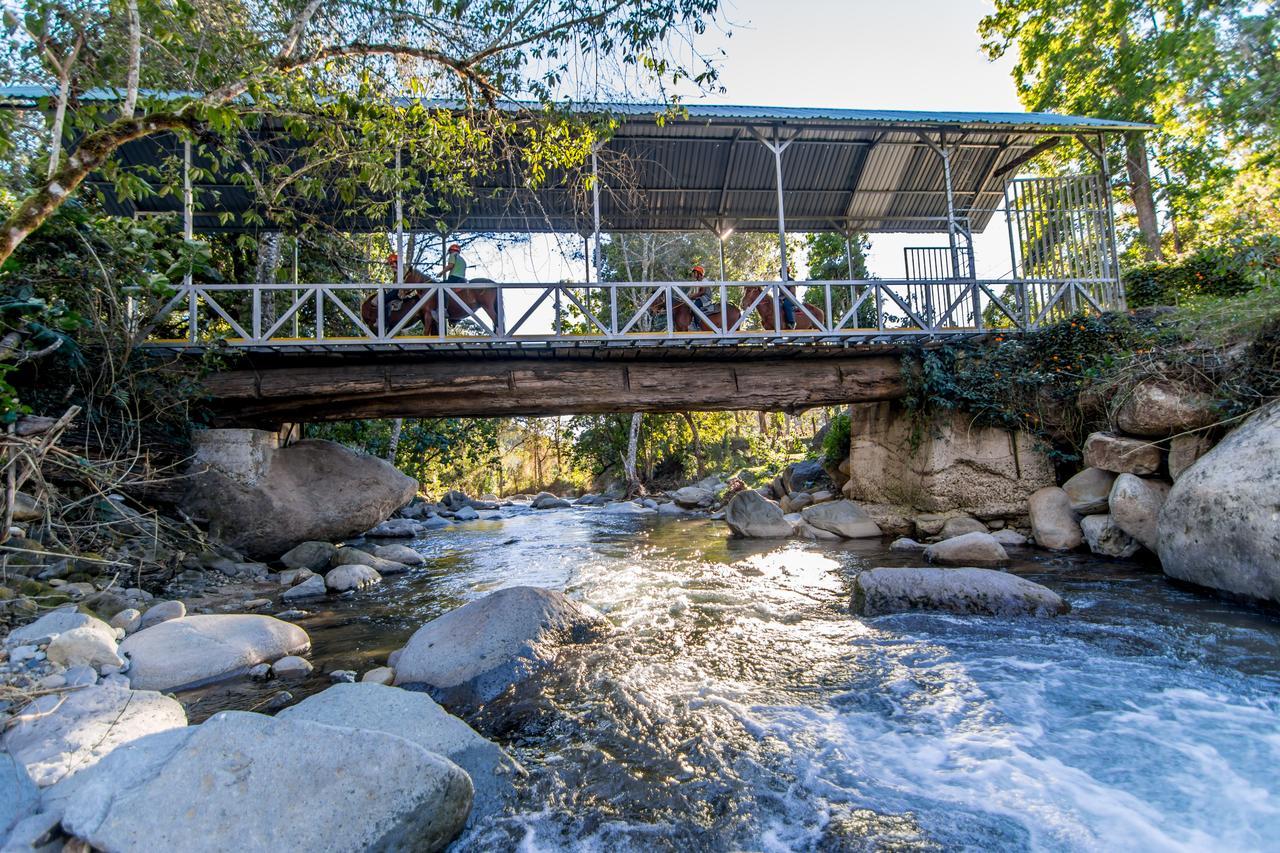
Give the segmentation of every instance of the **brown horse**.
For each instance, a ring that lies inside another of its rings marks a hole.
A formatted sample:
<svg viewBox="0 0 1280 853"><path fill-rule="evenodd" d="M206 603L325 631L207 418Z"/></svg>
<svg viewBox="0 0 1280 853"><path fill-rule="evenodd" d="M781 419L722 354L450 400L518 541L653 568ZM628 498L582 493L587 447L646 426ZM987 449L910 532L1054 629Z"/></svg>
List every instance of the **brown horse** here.
<svg viewBox="0 0 1280 853"><path fill-rule="evenodd" d="M674 330L678 332L689 332L695 317L693 310L687 303L680 301L672 306ZM729 302L725 307L726 327L719 329L720 333L725 333L737 324L741 316L741 310L735 305ZM718 327L721 325L721 306L717 303L704 312L709 320ZM700 331L710 331L705 329Z"/></svg>
<svg viewBox="0 0 1280 853"><path fill-rule="evenodd" d="M473 312L488 314L490 328L497 333L497 288L469 288L450 283L453 294ZM400 288L398 297L392 289L383 292L384 308L389 313L385 328L388 333L410 312L427 291L419 289ZM435 294L419 308L419 319L427 336L438 335L437 316L439 312L439 295ZM361 317L366 326L376 334L378 319L378 294L375 292L363 301L360 311ZM448 322L458 322L469 317L468 312L446 293L444 297L446 314ZM407 269L404 284L435 284L415 270ZM496 284L491 279L477 278L470 281L477 284ZM406 324L406 329L416 324L412 321Z"/></svg>
<svg viewBox="0 0 1280 853"><path fill-rule="evenodd" d="M767 295L756 306L756 311L765 330L771 330L775 329L774 304L771 295ZM819 328L797 304L795 308L795 330L818 330ZM743 305L750 306L760 295L763 289L758 286L749 286L744 288ZM806 303L805 307L819 322L825 322L825 312L816 306ZM779 308L786 297L779 293ZM776 328L787 330L786 324L779 324ZM797 295L796 302L800 301Z"/></svg>

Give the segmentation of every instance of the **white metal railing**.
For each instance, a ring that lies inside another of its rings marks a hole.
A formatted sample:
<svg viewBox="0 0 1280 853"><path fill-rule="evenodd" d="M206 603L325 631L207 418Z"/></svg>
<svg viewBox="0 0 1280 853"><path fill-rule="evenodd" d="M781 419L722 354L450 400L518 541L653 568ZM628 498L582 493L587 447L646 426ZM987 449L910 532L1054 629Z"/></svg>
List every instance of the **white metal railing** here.
<svg viewBox="0 0 1280 853"><path fill-rule="evenodd" d="M299 348L409 344L603 342L830 342L976 334L994 330L1024 331L1081 311L1098 313L1123 308L1123 293L1114 279L1059 279L1001 280L952 279L939 281L867 280L793 282L787 291L780 282L705 282L711 305L689 295L698 286L691 282L561 284L472 282L465 284L428 283L404 286L376 283L208 285L184 285L156 314L147 344L168 347L200 347L218 344L234 347ZM781 307L791 302L797 327L786 328ZM477 307L492 297L493 315ZM386 309L400 299L396 316ZM448 313L450 322L437 322Z"/></svg>

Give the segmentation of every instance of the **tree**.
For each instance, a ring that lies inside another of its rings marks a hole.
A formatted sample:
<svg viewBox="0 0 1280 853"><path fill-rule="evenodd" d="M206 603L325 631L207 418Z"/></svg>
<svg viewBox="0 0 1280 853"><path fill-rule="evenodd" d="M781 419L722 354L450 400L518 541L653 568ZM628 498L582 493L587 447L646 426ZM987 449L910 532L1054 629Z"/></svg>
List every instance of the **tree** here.
<svg viewBox="0 0 1280 853"><path fill-rule="evenodd" d="M203 154L244 173L243 179L269 202L283 185L306 187L309 167L347 178L343 192L385 190L396 180L389 165L396 145L415 145L449 154L433 181L437 190L456 188L463 179L491 167L505 140L537 143L516 146L532 179L581 160L589 149L591 135L547 132L548 127L570 121L550 108L553 97L564 94L569 72L589 66L618 85L645 86L649 81L693 79L699 86L714 80L715 70L696 52L691 64L678 63L666 49L675 34L695 39L717 8L718 0L484 0L459 4L389 0L358 4L326 0L193 0L175 4L91 3L68 0L26 0L20 9L6 9L3 22L11 37L6 64L29 68L33 79L55 83L51 157L44 178L31 182L0 231L0 264L96 171L106 169L113 152L128 142L167 131L198 144ZM245 138L269 114L285 118L286 130L303 138L298 157L273 170L265 156L244 155ZM80 140L67 156L59 148L64 132L58 123L76 94L99 86L122 92L119 106L75 111L73 130ZM460 114L397 104L394 98L405 93L459 98L467 107ZM519 96L539 98L544 107L514 113L497 107ZM142 182L114 174L121 195L143 191Z"/></svg>
<svg viewBox="0 0 1280 853"><path fill-rule="evenodd" d="M810 280L829 281L853 279L864 280L871 278L866 261L866 252L871 246L866 234L854 234L849 238L833 233L806 234L805 245ZM833 288L831 307L835 322L843 317L859 295L854 288ZM875 328L878 324L875 301L868 299L861 304L857 313L857 325L864 328ZM804 295L807 301L825 308L825 292L819 288L809 288Z"/></svg>
<svg viewBox="0 0 1280 853"><path fill-rule="evenodd" d="M1157 129L1146 136L1164 186L1155 187L1149 175L1148 148L1140 134L1129 134L1123 141L1123 156L1145 257L1150 260L1162 257L1162 232L1157 213L1157 195L1161 196L1175 249L1183 248L1207 213L1219 205L1223 188L1231 184L1242 164L1264 160L1275 169L1280 118L1273 106L1280 83L1275 57L1280 46L1280 2L1244 0L995 0L995 10L979 24L985 50L993 59L1016 47L1018 56L1014 76L1022 103L1031 110L1054 110L1157 124Z"/></svg>

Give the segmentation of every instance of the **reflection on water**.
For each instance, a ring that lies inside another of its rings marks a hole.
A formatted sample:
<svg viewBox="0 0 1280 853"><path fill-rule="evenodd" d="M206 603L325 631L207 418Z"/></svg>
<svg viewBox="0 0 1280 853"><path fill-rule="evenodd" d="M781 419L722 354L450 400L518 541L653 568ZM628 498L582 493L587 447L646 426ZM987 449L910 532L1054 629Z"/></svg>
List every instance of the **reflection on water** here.
<svg viewBox="0 0 1280 853"><path fill-rule="evenodd" d="M719 523L627 517L580 509L515 515L438 532L414 544L428 564L368 591L316 605L302 624L312 636L318 676L291 690L296 697L328 686L322 672L378 666L424 621L505 585L529 584L563 589L606 613L618 629L608 641L566 653L554 673L512 703L489 709L472 723L507 746L532 773L514 810L494 822L472 827L458 849L719 850L1273 849L1280 834L1280 623L1273 617L1176 589L1158 575L1129 564L1030 554L1013 569L1055 589L1073 604L1073 613L1057 620L1006 620L915 614L859 619L848 614L849 580L858 569L875 565L911 565L919 556L889 551L877 541L842 544L730 541ZM223 707L254 707L281 687L239 684L189 698L196 719Z"/></svg>

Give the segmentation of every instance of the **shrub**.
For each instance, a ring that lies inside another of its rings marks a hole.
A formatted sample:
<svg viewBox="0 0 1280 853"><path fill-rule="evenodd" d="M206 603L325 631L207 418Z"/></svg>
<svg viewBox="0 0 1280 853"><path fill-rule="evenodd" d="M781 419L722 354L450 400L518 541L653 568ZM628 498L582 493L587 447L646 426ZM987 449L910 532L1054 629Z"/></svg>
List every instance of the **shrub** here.
<svg viewBox="0 0 1280 853"><path fill-rule="evenodd" d="M1202 249L1180 260L1170 263L1149 264L1126 270L1123 277L1129 307L1180 304L1195 296L1230 297L1241 295L1274 276L1280 267L1280 237L1263 241L1252 241L1246 245L1217 247Z"/></svg>
<svg viewBox="0 0 1280 853"><path fill-rule="evenodd" d="M824 464L830 467L837 466L848 457L850 451L851 433L850 418L848 412L842 412L830 421L822 442L822 456Z"/></svg>

